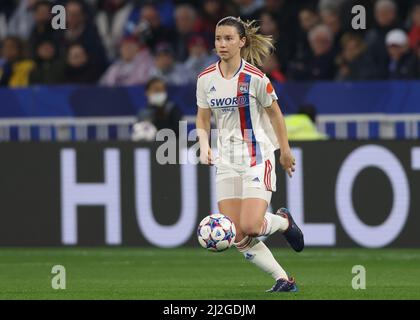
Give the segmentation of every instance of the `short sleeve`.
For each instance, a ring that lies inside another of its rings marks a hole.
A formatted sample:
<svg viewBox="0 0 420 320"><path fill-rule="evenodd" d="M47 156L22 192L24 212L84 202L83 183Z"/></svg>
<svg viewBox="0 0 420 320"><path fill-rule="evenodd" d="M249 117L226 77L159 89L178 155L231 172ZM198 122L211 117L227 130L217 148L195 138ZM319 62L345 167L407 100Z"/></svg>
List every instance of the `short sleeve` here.
<svg viewBox="0 0 420 320"><path fill-rule="evenodd" d="M256 95L257 100L258 100L262 107L269 107L272 105L273 101L277 100L278 98L274 89L274 88L269 79L265 74L263 78L257 78L258 80Z"/></svg>
<svg viewBox="0 0 420 320"><path fill-rule="evenodd" d="M204 86L204 82L202 77L201 77L197 79L197 85L196 92L197 106L201 108L209 108L207 100L206 92Z"/></svg>

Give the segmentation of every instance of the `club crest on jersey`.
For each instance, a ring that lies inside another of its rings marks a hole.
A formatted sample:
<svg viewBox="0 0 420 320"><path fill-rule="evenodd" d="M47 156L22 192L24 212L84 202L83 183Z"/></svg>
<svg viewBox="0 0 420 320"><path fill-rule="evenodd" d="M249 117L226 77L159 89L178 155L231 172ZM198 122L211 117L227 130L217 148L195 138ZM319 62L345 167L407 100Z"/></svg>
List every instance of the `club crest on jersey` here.
<svg viewBox="0 0 420 320"><path fill-rule="evenodd" d="M249 82L239 82L238 87L240 92L244 94L247 93L248 93L249 89Z"/></svg>

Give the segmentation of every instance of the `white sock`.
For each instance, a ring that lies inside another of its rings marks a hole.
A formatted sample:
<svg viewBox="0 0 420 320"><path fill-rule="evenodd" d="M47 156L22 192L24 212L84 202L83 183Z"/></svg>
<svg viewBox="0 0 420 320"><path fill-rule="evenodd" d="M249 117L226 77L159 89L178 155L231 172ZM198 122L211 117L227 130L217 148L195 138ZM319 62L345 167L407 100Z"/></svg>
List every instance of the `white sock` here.
<svg viewBox="0 0 420 320"><path fill-rule="evenodd" d="M251 262L257 266L262 270L269 274L276 280L281 278L288 279L287 273L285 271L275 259L271 252L265 244L257 239L247 236L239 242L234 244L240 252L244 255L247 260Z"/></svg>
<svg viewBox="0 0 420 320"><path fill-rule="evenodd" d="M259 236L268 236L274 233L279 230L283 232L283 231L288 230L287 229L289 225L288 219L285 218L279 215L270 213L271 212L266 212L265 214L263 223Z"/></svg>

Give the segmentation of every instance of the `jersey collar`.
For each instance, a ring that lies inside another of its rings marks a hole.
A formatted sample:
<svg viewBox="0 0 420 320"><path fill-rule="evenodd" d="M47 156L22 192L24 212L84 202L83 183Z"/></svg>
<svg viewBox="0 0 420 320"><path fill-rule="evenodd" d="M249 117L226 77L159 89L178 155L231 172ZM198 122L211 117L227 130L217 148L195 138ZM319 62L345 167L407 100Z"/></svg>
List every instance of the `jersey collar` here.
<svg viewBox="0 0 420 320"><path fill-rule="evenodd" d="M238 69L234 75L233 75L232 79L236 77L242 70L245 65L245 63L244 59L241 59L241 63ZM221 61L220 59L217 63L217 69L222 78L226 79L225 78L220 67L220 63Z"/></svg>

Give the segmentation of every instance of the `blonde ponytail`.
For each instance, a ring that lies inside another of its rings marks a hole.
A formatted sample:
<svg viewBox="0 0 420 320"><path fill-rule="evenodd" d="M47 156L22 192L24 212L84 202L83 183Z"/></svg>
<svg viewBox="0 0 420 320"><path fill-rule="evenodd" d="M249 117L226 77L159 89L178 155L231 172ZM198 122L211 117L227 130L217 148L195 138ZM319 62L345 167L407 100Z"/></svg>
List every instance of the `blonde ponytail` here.
<svg viewBox="0 0 420 320"><path fill-rule="evenodd" d="M241 57L245 59L248 62L258 67L262 67L264 58L270 55L274 49L273 40L272 36L268 36L258 33L260 26L258 26L256 20L248 21L246 22L242 21L240 17L236 18L232 16L228 16L220 20L217 24L217 26L224 26L224 25L236 27L240 38L246 37L246 41L245 46L241 50Z"/></svg>
<svg viewBox="0 0 420 320"><path fill-rule="evenodd" d="M246 42L245 46L241 50L241 56L248 62L254 65L259 67L263 65L264 59L271 54L274 49L274 41L272 36L268 36L258 33L259 27L256 20L244 22L239 17L239 21L244 25L245 31Z"/></svg>

